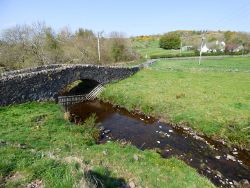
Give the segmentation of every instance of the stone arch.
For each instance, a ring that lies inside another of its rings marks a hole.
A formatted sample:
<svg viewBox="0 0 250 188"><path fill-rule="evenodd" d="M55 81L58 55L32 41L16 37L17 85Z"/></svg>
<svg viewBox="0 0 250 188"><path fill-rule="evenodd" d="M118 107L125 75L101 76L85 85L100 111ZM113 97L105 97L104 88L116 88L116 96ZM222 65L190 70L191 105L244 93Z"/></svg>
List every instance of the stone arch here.
<svg viewBox="0 0 250 188"><path fill-rule="evenodd" d="M125 78L137 72L140 68L139 66L131 67L132 68L111 66L109 67L105 66L85 65L50 65L48 66L43 66L34 68L8 72L1 75L0 78L0 106L2 106L17 103L21 103L29 101L55 100L58 95L58 91L67 85L77 80L83 80L85 79L94 80L99 83L104 84L114 81L120 80Z"/></svg>
<svg viewBox="0 0 250 188"><path fill-rule="evenodd" d="M79 80L73 81L73 82L65 86L61 86L64 88L58 91L58 96L75 95L87 94L88 93L92 90L98 85L101 83L93 79L81 79Z"/></svg>

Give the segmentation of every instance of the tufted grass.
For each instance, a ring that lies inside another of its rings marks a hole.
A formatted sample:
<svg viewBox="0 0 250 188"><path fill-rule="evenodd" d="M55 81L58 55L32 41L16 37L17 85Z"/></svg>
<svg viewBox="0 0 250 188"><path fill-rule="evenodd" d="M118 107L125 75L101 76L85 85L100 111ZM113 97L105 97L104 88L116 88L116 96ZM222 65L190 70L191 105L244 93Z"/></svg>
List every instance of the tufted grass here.
<svg viewBox="0 0 250 188"><path fill-rule="evenodd" d="M190 60L180 61L176 60L160 61L148 68L143 70L129 78L116 83L108 85L99 98L110 101L125 107L130 110L138 109L146 113L170 122L182 124L186 124L191 127L200 132L217 139L225 139L230 144L234 144L241 147L250 148L250 61L250 57L239 57L235 58L225 58L221 60L204 60L200 66L196 60Z"/></svg>
<svg viewBox="0 0 250 188"><path fill-rule="evenodd" d="M39 103L34 102L6 107L0 107L0 187L23 187L35 180L41 180L44 187L95 187L101 184L105 187L118 187L122 184L127 184L131 181L143 187L214 187L207 179L199 175L195 170L176 158L162 159L155 151L141 151L134 147L129 145L123 145L117 142L112 142L102 145L96 145L93 136L97 133L94 127L95 121L95 115L88 118L83 125L75 125L68 122L63 119L63 111L59 105L51 103ZM137 162L133 159L134 153L140 158ZM25 148L20 148L20 144L24 144Z"/></svg>

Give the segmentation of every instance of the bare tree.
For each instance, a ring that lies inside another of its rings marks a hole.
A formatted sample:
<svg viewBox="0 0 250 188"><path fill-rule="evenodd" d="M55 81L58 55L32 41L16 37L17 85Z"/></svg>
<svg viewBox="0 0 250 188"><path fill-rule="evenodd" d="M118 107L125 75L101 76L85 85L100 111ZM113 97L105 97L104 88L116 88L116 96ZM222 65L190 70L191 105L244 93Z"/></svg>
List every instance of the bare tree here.
<svg viewBox="0 0 250 188"><path fill-rule="evenodd" d="M109 37L99 36L99 45L97 45L97 38L92 30L84 29L80 28L76 33L72 34L67 27L63 28L59 33L55 33L52 28L46 26L45 22L37 22L31 25L18 25L2 32L0 42L0 66L8 70L47 64L54 63L83 63L92 64L99 63L103 64L121 61L133 60L136 56L132 49L129 41L123 34L115 32L111 33Z"/></svg>
<svg viewBox="0 0 250 188"><path fill-rule="evenodd" d="M31 33L31 50L33 54L36 57L36 61L37 59L39 65L49 64L49 60L47 56L46 55L45 48L44 50L45 44L45 40L46 32L47 28L44 22L38 22L32 24Z"/></svg>
<svg viewBox="0 0 250 188"><path fill-rule="evenodd" d="M20 26L21 25L16 25L16 26L9 29L4 30L2 34L2 41L5 45L1 45L1 63L5 65L5 67L10 68L21 68L25 61L28 57L29 49L29 44L30 36L29 38L30 27L26 25Z"/></svg>

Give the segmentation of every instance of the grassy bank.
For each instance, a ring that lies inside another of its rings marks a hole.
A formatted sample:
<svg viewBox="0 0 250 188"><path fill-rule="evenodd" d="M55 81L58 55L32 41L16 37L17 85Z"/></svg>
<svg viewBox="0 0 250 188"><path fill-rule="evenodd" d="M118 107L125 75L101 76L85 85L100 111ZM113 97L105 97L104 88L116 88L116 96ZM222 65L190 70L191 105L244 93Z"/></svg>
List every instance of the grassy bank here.
<svg viewBox="0 0 250 188"><path fill-rule="evenodd" d="M134 41L133 44L134 48L138 53L142 55L142 57L150 58L150 56L158 56L171 55L175 55L180 54L180 50L174 50L176 49L168 50L164 49L159 47L159 40L155 40L151 41ZM194 51L183 51L182 54L194 54Z"/></svg>
<svg viewBox="0 0 250 188"><path fill-rule="evenodd" d="M97 131L94 127L95 118L93 115L81 125L75 125L64 120L63 112L60 106L52 103L28 103L7 107L0 107L0 187L20 187L37 184L47 187L93 187L102 185L105 187L118 187L123 184L134 184L138 186L145 187L213 187L213 185L206 179L202 177L193 169L175 158L163 159L154 151L141 151L129 145L113 142L102 145L96 145L93 137L96 137ZM135 161L134 156L135 154L139 159Z"/></svg>
<svg viewBox="0 0 250 188"><path fill-rule="evenodd" d="M229 142L243 147L250 148L250 89L250 57L240 58L227 58L220 60L204 60L200 66L196 60L188 60L178 61L176 60L160 61L149 68L141 71L128 79L109 85L100 97L104 100L108 100L125 107L130 110L138 109L148 114L164 119L165 121L183 124L187 125L202 133L217 138L223 138Z"/></svg>

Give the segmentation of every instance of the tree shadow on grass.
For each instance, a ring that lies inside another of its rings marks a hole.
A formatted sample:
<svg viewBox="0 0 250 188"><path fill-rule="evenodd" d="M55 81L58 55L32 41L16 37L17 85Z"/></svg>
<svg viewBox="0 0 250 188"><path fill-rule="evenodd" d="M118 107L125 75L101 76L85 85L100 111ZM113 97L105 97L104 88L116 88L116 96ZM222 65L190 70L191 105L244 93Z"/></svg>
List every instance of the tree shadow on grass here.
<svg viewBox="0 0 250 188"><path fill-rule="evenodd" d="M88 182L91 186L89 187L106 188L124 188L129 187L125 185L127 184L123 178L116 178L110 177L111 173L108 169L104 169L99 172L91 170L85 172L85 177L88 181Z"/></svg>

